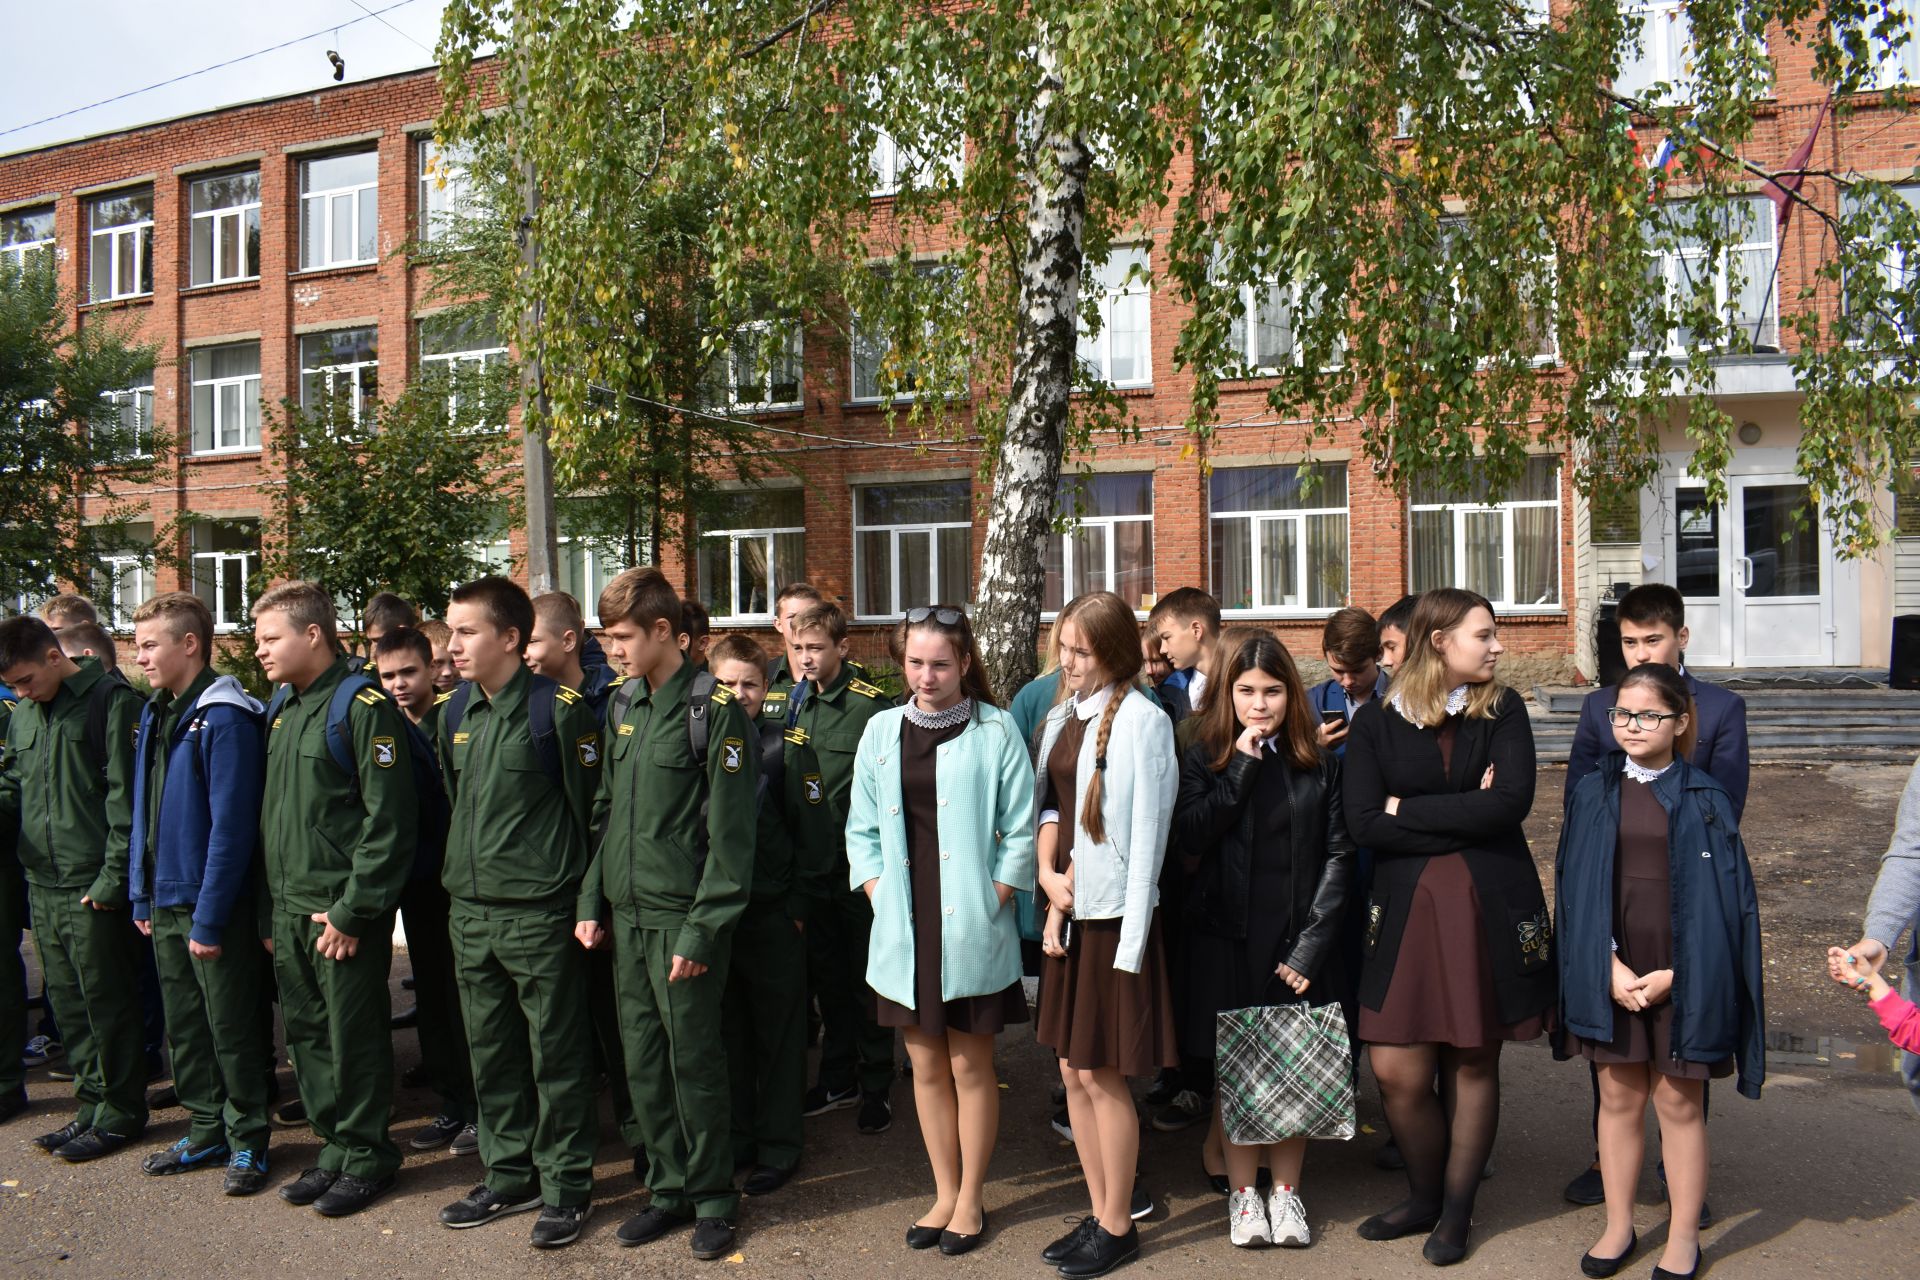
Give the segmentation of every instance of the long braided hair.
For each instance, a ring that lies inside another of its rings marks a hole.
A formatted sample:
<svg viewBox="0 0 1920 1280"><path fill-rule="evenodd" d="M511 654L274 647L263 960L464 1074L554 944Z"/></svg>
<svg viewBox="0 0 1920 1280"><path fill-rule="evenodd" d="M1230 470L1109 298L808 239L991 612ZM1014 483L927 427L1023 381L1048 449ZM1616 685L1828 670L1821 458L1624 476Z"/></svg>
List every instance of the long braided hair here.
<svg viewBox="0 0 1920 1280"><path fill-rule="evenodd" d="M1098 843L1107 840L1102 814L1103 784L1112 727L1122 701L1129 695L1143 665L1139 628L1132 610L1121 597L1108 591L1079 595L1062 610L1059 619L1059 641L1064 648L1070 636L1089 651L1098 670L1101 687L1114 687L1097 729L1094 776L1087 782L1080 821L1089 838Z"/></svg>

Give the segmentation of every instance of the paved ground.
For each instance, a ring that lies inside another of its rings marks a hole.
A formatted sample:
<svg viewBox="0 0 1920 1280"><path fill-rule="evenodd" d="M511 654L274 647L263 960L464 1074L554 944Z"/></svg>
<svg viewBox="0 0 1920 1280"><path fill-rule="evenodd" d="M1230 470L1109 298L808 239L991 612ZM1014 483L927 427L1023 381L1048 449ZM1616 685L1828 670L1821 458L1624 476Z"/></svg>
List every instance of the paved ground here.
<svg viewBox="0 0 1920 1280"><path fill-rule="evenodd" d="M1920 1251L1920 1123L1891 1074L1876 1024L1856 1000L1816 979L1820 953L1829 940L1852 940L1906 770L1878 766L1758 769L1747 826L1768 930L1772 1075L1760 1104L1715 1091L1713 1202L1722 1220L1705 1238L1710 1271L1724 1277L1882 1277L1909 1274ZM599 1206L582 1242L552 1256L526 1249L527 1217L457 1234L434 1225L434 1211L478 1180L478 1161L438 1154L409 1161L396 1194L354 1219L330 1223L267 1195L253 1201L224 1200L215 1174L146 1179L132 1154L76 1168L42 1156L28 1139L61 1121L63 1087L33 1073L34 1111L0 1129L0 1274L25 1276L356 1277L690 1274L684 1234L636 1252L616 1247L612 1229L643 1202L616 1144L601 1149ZM746 1206L737 1258L710 1265L723 1274L806 1276L1041 1275L1036 1251L1084 1208L1071 1149L1047 1128L1050 1066L1023 1029L1005 1036L999 1053L1006 1109L989 1194L993 1238L975 1255L958 1260L908 1253L900 1238L931 1192L906 1085L898 1088L896 1127L883 1137L859 1137L849 1111L811 1120L804 1173L774 1198ZM1372 1245L1353 1236L1353 1225L1401 1195L1400 1178L1371 1166L1375 1135L1314 1149L1304 1189L1317 1243L1307 1254L1238 1253L1225 1242L1224 1203L1209 1194L1198 1170L1198 1133L1147 1136L1142 1168L1164 1206L1146 1226L1139 1276L1310 1274L1327 1278L1423 1276L1418 1240ZM1587 1155L1587 1077L1535 1045L1510 1050L1496 1174L1482 1192L1473 1253L1458 1274L1503 1277L1571 1276L1599 1229L1601 1210L1566 1206L1558 1191ZM1535 852L1550 862L1558 804L1557 775L1546 775L1535 815ZM310 1136L276 1135L276 1174L291 1176L314 1151ZM426 1116L427 1097L403 1091L395 1129L404 1135ZM147 1138L159 1147L184 1132L182 1112L161 1112ZM1645 1196L1638 1218L1643 1237L1658 1243L1665 1212ZM1370 1087L1362 1098L1362 1123L1378 1124ZM413 1060L413 1037L401 1035L400 1058Z"/></svg>

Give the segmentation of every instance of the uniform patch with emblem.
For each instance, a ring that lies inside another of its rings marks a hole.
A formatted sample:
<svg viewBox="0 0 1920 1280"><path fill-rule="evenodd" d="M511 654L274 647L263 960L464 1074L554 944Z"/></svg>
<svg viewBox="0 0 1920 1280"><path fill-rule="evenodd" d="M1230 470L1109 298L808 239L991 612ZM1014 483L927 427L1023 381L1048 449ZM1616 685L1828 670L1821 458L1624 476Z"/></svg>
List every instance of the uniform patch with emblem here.
<svg viewBox="0 0 1920 1280"><path fill-rule="evenodd" d="M742 767L744 760L744 743L741 738L729 737L722 740L722 748L721 763L724 770L730 773L738 773Z"/></svg>
<svg viewBox="0 0 1920 1280"><path fill-rule="evenodd" d="M733 692L727 685L716 685L711 695L711 701L716 704L723 705L733 702L736 698Z"/></svg>
<svg viewBox="0 0 1920 1280"><path fill-rule="evenodd" d="M379 705L385 698L384 694L373 689L364 689L355 695L355 700L363 704L371 706Z"/></svg>
<svg viewBox="0 0 1920 1280"><path fill-rule="evenodd" d="M457 731L452 735L452 741L454 745L464 745L469 739L469 733L463 730Z"/></svg>
<svg viewBox="0 0 1920 1280"><path fill-rule="evenodd" d="M280 728L284 718L283 716L276 716L270 727L270 731Z"/></svg>
<svg viewBox="0 0 1920 1280"><path fill-rule="evenodd" d="M391 768L397 760L397 748L394 738L386 736L377 736L372 741L374 761L380 768Z"/></svg>
<svg viewBox="0 0 1920 1280"><path fill-rule="evenodd" d="M576 742L576 752L582 766L590 768L596 767L600 762L600 746L598 736L590 734L580 737Z"/></svg>
<svg viewBox="0 0 1920 1280"><path fill-rule="evenodd" d="M807 773L803 777L806 799L809 804L818 805L824 802L824 785L822 776L817 773Z"/></svg>

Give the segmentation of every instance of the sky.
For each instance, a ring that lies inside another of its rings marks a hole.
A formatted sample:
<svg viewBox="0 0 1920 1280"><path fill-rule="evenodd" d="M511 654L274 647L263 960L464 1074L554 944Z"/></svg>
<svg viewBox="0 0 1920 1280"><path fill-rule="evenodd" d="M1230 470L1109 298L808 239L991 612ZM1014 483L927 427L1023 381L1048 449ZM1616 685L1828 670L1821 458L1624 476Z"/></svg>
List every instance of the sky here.
<svg viewBox="0 0 1920 1280"><path fill-rule="evenodd" d="M112 0L69 0L65 3L11 5L0 43L0 156L231 104L333 85L326 49L335 49L345 59L347 84L433 64L443 0ZM151 90L146 87L296 39L287 47ZM115 102L93 105L134 90L144 90Z"/></svg>

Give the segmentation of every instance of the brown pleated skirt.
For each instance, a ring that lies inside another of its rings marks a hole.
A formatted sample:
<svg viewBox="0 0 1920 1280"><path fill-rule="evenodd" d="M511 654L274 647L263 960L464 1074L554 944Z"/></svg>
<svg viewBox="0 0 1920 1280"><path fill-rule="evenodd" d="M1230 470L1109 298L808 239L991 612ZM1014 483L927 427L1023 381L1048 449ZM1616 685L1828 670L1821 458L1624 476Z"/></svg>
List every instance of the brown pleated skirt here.
<svg viewBox="0 0 1920 1280"><path fill-rule="evenodd" d="M1121 919L1075 921L1065 958L1042 957L1035 1039L1077 1070L1118 1069L1124 1076L1148 1076L1180 1062L1166 963L1157 910L1148 931L1139 974L1125 972L1114 968L1122 926Z"/></svg>

